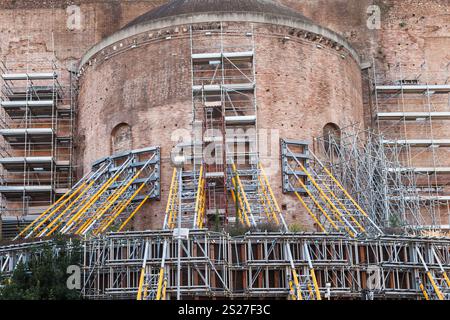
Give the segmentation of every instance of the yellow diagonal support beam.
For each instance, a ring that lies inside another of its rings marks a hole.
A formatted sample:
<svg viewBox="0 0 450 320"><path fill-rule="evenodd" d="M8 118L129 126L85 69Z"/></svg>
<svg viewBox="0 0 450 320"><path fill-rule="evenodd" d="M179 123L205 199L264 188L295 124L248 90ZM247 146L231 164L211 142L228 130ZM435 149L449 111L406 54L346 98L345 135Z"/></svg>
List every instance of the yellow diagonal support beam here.
<svg viewBox="0 0 450 320"><path fill-rule="evenodd" d="M133 200L142 190L147 184L147 182L143 182L139 188L133 193L131 197L128 198L118 209L118 210L113 213L110 217L111 218L104 220L107 222L102 223L102 225L94 231L94 234L97 235L105 231L117 218Z"/></svg>
<svg viewBox="0 0 450 320"><path fill-rule="evenodd" d="M202 218L199 213L200 205L201 205L201 201L203 201L202 195L203 179L203 164L200 168L199 179L198 183L196 200L195 207L195 213L196 221L194 221L197 228L199 227L201 218Z"/></svg>
<svg viewBox="0 0 450 320"><path fill-rule="evenodd" d="M295 192L295 194L301 203L319 227L324 233L328 233L325 228L319 220L314 214L305 202L298 192Z"/></svg>
<svg viewBox="0 0 450 320"><path fill-rule="evenodd" d="M76 234L80 234L86 231L90 226L101 218L107 211L112 205L114 205L117 200L129 187L139 176L142 172L144 168L143 166L131 179L130 179L126 185L117 192L113 198L109 200L106 207L103 208L98 214L94 213L94 215L87 220L75 233Z"/></svg>
<svg viewBox="0 0 450 320"><path fill-rule="evenodd" d="M236 179L236 183L238 188L236 189L239 201L244 204L243 211L245 220L248 227L252 226L249 219L249 215L252 215L251 208L248 201L245 191L234 163L232 165L233 172ZM241 196L238 195L241 194Z"/></svg>
<svg viewBox="0 0 450 320"><path fill-rule="evenodd" d="M355 224L362 232L366 232L365 228L364 228L354 216L354 215L349 212L347 208L339 199L331 189L326 185L324 185L326 189L330 194L336 201L341 208L341 209L345 211L346 213Z"/></svg>
<svg viewBox="0 0 450 320"><path fill-rule="evenodd" d="M63 228L69 227L69 231L76 225L78 221L91 206L100 198L102 194L106 192L111 185L119 178L120 174L116 174L115 176L109 178L106 183L104 183L100 189L86 202L85 203L77 213L65 224Z"/></svg>
<svg viewBox="0 0 450 320"><path fill-rule="evenodd" d="M313 283L315 294L317 300L321 300L321 296L317 280L315 273L315 272L314 268L311 268L310 271L310 275Z"/></svg>
<svg viewBox="0 0 450 320"><path fill-rule="evenodd" d="M347 191L342 185L327 168L322 164L321 165L322 167L327 174L339 188L353 204L364 216L369 217L368 215L359 205Z"/></svg>
<svg viewBox="0 0 450 320"><path fill-rule="evenodd" d="M249 227L251 226L248 215L246 209L244 201L240 195L239 191L238 190L239 186L238 185L238 180L236 176L232 178L232 182L234 187L234 198L236 202L236 199L240 209L238 210L239 214L241 217L240 221L242 222Z"/></svg>
<svg viewBox="0 0 450 320"><path fill-rule="evenodd" d="M444 300L444 296L443 294L436 283L430 271L426 271L428 272L426 273L429 280L439 300Z"/></svg>
<svg viewBox="0 0 450 320"><path fill-rule="evenodd" d="M300 185L301 188L304 189L315 205L326 218L328 220L335 230L339 231L338 227L318 201L315 197L300 178L297 177L297 180ZM310 213L315 221L318 222L318 220L306 204L298 193L299 192L294 192L301 201L304 206L308 207L308 213ZM320 226L324 229L322 225L319 221Z"/></svg>
<svg viewBox="0 0 450 320"><path fill-rule="evenodd" d="M143 294L143 290L145 275L145 267L144 267L142 268L141 269L140 276L139 278L138 291L136 300L142 300Z"/></svg>
<svg viewBox="0 0 450 320"><path fill-rule="evenodd" d="M75 203L92 187L95 182L96 181L91 181L81 193L63 210L55 219L50 222L46 229L49 230L49 235L50 235L59 227L62 222L62 219ZM45 235L46 231L44 228L38 235L40 237L44 235Z"/></svg>
<svg viewBox="0 0 450 320"><path fill-rule="evenodd" d="M69 196L63 201L53 210L47 214L43 220L37 225L33 228L30 234L32 234L38 230L46 222L53 216L65 205L80 191L86 186L85 182L83 182L77 189L72 192L69 191L69 192L64 195L71 193L70 194L70 196Z"/></svg>
<svg viewBox="0 0 450 320"><path fill-rule="evenodd" d="M332 211L335 215L335 216L340 218L339 219L344 227L351 237L355 237L356 236L354 232L346 225L339 210L323 190L312 176L301 163L298 163L300 167L300 168L306 175L311 182L317 190L321 196L324 201L330 206Z"/></svg>
<svg viewBox="0 0 450 320"><path fill-rule="evenodd" d="M161 300L162 295L163 291L163 286L164 268L160 268L160 270L158 278L158 283L156 296L156 300Z"/></svg>
<svg viewBox="0 0 450 320"><path fill-rule="evenodd" d="M119 232L122 231L122 230L134 216L146 202L150 197L150 195L147 195L135 209L130 215L122 224L119 228L118 230Z"/></svg>

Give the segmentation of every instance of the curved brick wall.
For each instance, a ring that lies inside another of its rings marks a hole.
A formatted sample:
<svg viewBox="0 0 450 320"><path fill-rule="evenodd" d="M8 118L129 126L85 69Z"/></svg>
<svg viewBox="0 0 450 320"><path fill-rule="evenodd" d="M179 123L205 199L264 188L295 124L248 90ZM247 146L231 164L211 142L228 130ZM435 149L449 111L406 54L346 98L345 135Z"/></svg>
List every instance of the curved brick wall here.
<svg viewBox="0 0 450 320"><path fill-rule="evenodd" d="M106 60L100 51L94 58L91 65L84 66L80 82L78 137L83 147L78 154L80 164L85 172L94 160L111 152L111 133L118 124L125 123L131 125L133 149L151 145L160 145L162 154L162 176L161 201L145 208L134 223L136 228L159 228L162 224L172 170L170 159L171 148L175 143L170 139L173 131L180 128L191 130L192 111L191 94L190 40L187 28L180 26L171 30L172 39L166 41L167 31L162 32L159 39L157 30L151 32L157 35L151 42L132 48L124 49L135 37L123 41L105 49L111 54ZM266 24L254 24L256 59L257 95L259 128L270 130L281 138L309 140L321 134L324 125L332 121L342 127L351 123L363 121L361 75L359 64L348 52L322 44L319 49L316 42L292 33L292 28ZM282 195L279 165L279 141L275 139L275 144L270 147L272 151L261 157L267 167L275 164L278 169L269 179L289 221L293 220L312 227L312 222L301 209L301 204L290 195ZM242 23L243 32L248 31L249 25Z"/></svg>

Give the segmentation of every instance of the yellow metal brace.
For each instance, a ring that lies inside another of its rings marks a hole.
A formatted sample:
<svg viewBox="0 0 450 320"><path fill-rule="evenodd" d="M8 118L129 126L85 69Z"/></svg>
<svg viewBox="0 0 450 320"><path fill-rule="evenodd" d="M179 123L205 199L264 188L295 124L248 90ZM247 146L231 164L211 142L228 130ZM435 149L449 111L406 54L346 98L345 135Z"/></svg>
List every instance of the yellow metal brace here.
<svg viewBox="0 0 450 320"><path fill-rule="evenodd" d="M258 179L261 186L262 191L262 195L260 195L260 198L265 210L267 215L269 219L274 221L276 225L280 224L277 215L281 213L279 211L277 212L276 208L274 208L273 202L277 200L270 198L270 194L267 187L264 183L263 179L259 175ZM270 214L271 217L269 217Z"/></svg>
<svg viewBox="0 0 450 320"><path fill-rule="evenodd" d="M232 177L232 182L234 189L234 190L232 190L231 189L232 198L235 204L239 201L237 196L234 191L237 188L234 177L233 179ZM238 205L237 208L237 213L236 213L238 218L241 223L241 224L245 224L241 210L241 206Z"/></svg>
<svg viewBox="0 0 450 320"><path fill-rule="evenodd" d="M314 287L315 295L317 300L321 300L321 296L318 284L316 277L314 268L311 268L310 270L310 274Z"/></svg>
<svg viewBox="0 0 450 320"><path fill-rule="evenodd" d="M164 268L162 266L160 269L158 281L157 291L156 296L156 300L161 300L163 289L164 272Z"/></svg>
<svg viewBox="0 0 450 320"><path fill-rule="evenodd" d="M130 215L122 224L119 228L118 230L119 232L122 231L122 230L134 216L145 203L150 197L150 195L147 195L135 209Z"/></svg>
<svg viewBox="0 0 450 320"><path fill-rule="evenodd" d="M301 203L307 211L309 214L317 224L322 231L322 232L327 233L328 233L317 217L314 214L305 202L298 192L294 192L297 197Z"/></svg>
<svg viewBox="0 0 450 320"><path fill-rule="evenodd" d="M50 229L48 236L50 236L63 222L63 218L68 211L69 213L69 209L90 189L91 189L95 181L91 181L87 187L62 211L47 227L46 229L48 230ZM42 230L38 235L38 237L45 235L46 230ZM72 212L74 211L70 211L70 213Z"/></svg>
<svg viewBox="0 0 450 320"><path fill-rule="evenodd" d="M200 172L197 190L197 194L195 206L196 219L195 224L197 228L201 228L201 227L203 220L203 216L202 216L200 211L203 204L204 199L203 198L203 164L200 168Z"/></svg>
<svg viewBox="0 0 450 320"><path fill-rule="evenodd" d="M173 228L176 212L175 213L174 207L176 202L178 190L178 180L176 179L177 175L177 171L174 167L172 178L171 185L169 193L169 197L167 202L166 211L167 220L166 222L169 229Z"/></svg>
<svg viewBox="0 0 450 320"><path fill-rule="evenodd" d="M299 280L298 275L295 269L291 269L292 275L294 280L294 284L296 289L296 296L297 300L303 300L302 294L300 286L300 284Z"/></svg>
<svg viewBox="0 0 450 320"><path fill-rule="evenodd" d="M322 167L327 174L343 192L346 196L354 205L365 217L369 217L368 215L359 205L347 191L341 184L332 174L325 166L321 164Z"/></svg>
<svg viewBox="0 0 450 320"><path fill-rule="evenodd" d="M365 228L361 225L357 219L350 213L344 204L340 201L332 190L326 185L324 185L327 190L331 195L337 202L341 208L342 209L345 211L350 218L357 226L362 232L366 232Z"/></svg>
<svg viewBox="0 0 450 320"><path fill-rule="evenodd" d="M423 296L424 294L425 300L430 300L429 297L429 296L422 282L420 282L419 287L421 289Z"/></svg>
<svg viewBox="0 0 450 320"><path fill-rule="evenodd" d="M314 186L319 192L320 195L331 208L333 213L334 213L337 218L339 217L339 221L342 223L344 227L351 237L355 237L355 236L354 232L349 229L343 221L342 219L342 215L339 210L330 199L316 181L301 163L299 163L301 169L307 176Z"/></svg>
<svg viewBox="0 0 450 320"><path fill-rule="evenodd" d="M99 213L95 212L75 233L76 234L80 234L84 232L86 230L94 223L100 219L116 201L142 173L145 167L144 165L131 179L130 179L126 185L121 188L120 188L118 192L114 193L115 195L114 197L110 199L106 206Z"/></svg>
<svg viewBox="0 0 450 320"><path fill-rule="evenodd" d="M118 171L114 176L109 178L91 198L87 198L87 200L82 202L84 203L79 211L65 224L63 228L69 227L68 231L72 229L77 225L78 221L84 214L100 197L119 177L120 175Z"/></svg>
<svg viewBox="0 0 450 320"><path fill-rule="evenodd" d="M233 177L232 180L234 188L234 200L238 202L239 206L238 215L239 215L239 219L241 222L249 227L251 226L246 209L244 201L240 195L239 191L238 190L238 186L237 177Z"/></svg>
<svg viewBox="0 0 450 320"><path fill-rule="evenodd" d="M138 291L138 292L136 300L142 300L142 296L144 283L145 277L145 267L143 267L142 266L139 280Z"/></svg>
<svg viewBox="0 0 450 320"><path fill-rule="evenodd" d="M435 292L438 297L439 300L444 300L444 297L442 293L436 283L430 271L427 271L427 276L429 279Z"/></svg>
<svg viewBox="0 0 450 320"><path fill-rule="evenodd" d="M132 196L128 199L114 212L113 212L109 218L105 219L102 223L98 228L94 230L94 234L97 235L105 231L115 220L139 193L146 185L147 182L143 182L139 188L134 192Z"/></svg>
<svg viewBox="0 0 450 320"><path fill-rule="evenodd" d="M233 172L235 176L238 189L236 189L236 192L239 188L242 191L240 192L242 196L239 196L239 190L238 193L238 199L241 204L244 205L243 208L244 218L247 225L249 228L251 225L248 216L252 214L251 211L249 203L245 192L243 186L236 168L235 164L233 162L232 166Z"/></svg>

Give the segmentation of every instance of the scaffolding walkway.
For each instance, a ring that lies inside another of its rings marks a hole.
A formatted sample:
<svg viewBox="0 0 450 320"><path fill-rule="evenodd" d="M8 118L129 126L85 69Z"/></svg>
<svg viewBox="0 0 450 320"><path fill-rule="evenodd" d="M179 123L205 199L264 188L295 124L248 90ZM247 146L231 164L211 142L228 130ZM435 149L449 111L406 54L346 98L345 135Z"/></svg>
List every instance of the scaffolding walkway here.
<svg viewBox="0 0 450 320"><path fill-rule="evenodd" d="M205 225L205 203L206 193L203 167L202 165L198 174L192 171L185 171L181 168L175 168L173 172L166 209L163 229L171 229L178 228L178 222L180 222L180 228L197 229L202 229ZM177 220L180 216L180 221Z"/></svg>
<svg viewBox="0 0 450 320"><path fill-rule="evenodd" d="M159 148L152 147L133 151L104 159L94 164L92 171L82 178L70 191L65 194L22 231L16 238L25 238L46 237L57 234L88 236L95 236L111 230L122 230L148 200L159 197Z"/></svg>

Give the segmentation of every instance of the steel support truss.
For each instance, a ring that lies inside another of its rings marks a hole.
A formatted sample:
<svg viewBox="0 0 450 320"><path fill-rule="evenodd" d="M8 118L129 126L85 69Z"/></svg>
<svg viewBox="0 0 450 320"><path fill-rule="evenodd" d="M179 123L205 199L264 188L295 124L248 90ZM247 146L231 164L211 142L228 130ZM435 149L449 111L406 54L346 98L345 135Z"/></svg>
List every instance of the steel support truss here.
<svg viewBox="0 0 450 320"><path fill-rule="evenodd" d="M300 234L278 233L256 233L234 238L224 234L208 232L204 230L191 230L188 237L181 241L181 298L205 298L287 298L300 300L329 298L334 299L360 299L369 296L376 299L439 299L439 291L442 298L449 298L444 276L450 269L450 239L386 236L369 239L350 239L344 235L311 233ZM176 290L178 239L171 230L161 231L114 233L102 238L93 239L85 243L84 260L84 280L83 295L90 299L116 299L135 298L141 281L143 264L147 275L155 286L140 289L149 297L174 299Z"/></svg>
<svg viewBox="0 0 450 320"><path fill-rule="evenodd" d="M46 237L58 234L88 236L98 235L111 230L123 230L128 223L148 200L159 198L160 156L160 151L158 147L150 147L115 155L95 162L91 171L86 175L68 192L46 210L32 223L22 230L16 238L27 238Z"/></svg>

